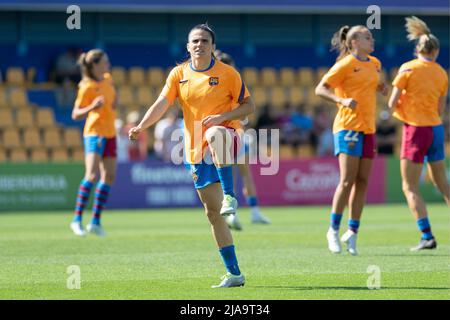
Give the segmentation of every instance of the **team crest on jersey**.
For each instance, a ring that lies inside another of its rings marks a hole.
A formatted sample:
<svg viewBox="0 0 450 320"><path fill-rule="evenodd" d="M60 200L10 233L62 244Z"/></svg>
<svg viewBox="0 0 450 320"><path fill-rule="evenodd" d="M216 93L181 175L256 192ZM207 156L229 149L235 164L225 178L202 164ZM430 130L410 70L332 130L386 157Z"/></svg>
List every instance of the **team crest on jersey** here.
<svg viewBox="0 0 450 320"><path fill-rule="evenodd" d="M209 85L211 86L215 86L219 84L219 78L217 77L210 77L209 80Z"/></svg>

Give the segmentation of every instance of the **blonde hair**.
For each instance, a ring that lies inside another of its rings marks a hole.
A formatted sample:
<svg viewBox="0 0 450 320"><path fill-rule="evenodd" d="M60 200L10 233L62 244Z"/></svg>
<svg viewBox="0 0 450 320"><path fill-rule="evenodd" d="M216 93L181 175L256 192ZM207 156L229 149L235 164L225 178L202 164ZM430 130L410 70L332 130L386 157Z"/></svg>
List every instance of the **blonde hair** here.
<svg viewBox="0 0 450 320"><path fill-rule="evenodd" d="M350 27L346 25L342 27L336 32L334 34L331 41L332 50L336 50L339 54L336 60L338 61L343 58L349 54L352 48L352 43L351 45L352 40L357 39L360 35L362 30L368 29L362 25L358 25Z"/></svg>
<svg viewBox="0 0 450 320"><path fill-rule="evenodd" d="M97 80L94 74L93 73L93 68L94 64L98 64L105 54L105 52L99 49L92 49L86 53L82 53L79 58L78 61L78 65L79 63L81 69L82 79L81 81L85 81L89 79Z"/></svg>
<svg viewBox="0 0 450 320"><path fill-rule="evenodd" d="M433 35L428 27L425 22L418 18L414 16L405 18L406 22L405 26L408 33L407 38L411 41L416 41L416 53L431 54L434 50L439 50L440 46L438 38Z"/></svg>

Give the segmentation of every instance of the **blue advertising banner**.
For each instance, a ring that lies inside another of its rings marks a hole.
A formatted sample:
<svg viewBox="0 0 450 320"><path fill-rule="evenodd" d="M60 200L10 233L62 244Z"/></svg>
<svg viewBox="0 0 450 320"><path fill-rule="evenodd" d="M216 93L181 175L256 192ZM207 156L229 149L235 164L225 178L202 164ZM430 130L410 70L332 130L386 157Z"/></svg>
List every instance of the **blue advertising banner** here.
<svg viewBox="0 0 450 320"><path fill-rule="evenodd" d="M145 161L147 162L125 163L118 164L117 177L116 182L111 191L107 207L111 209L114 208L138 208L191 207L202 206L194 187L192 178L188 170L182 165L177 166L170 163L165 163L157 161Z"/></svg>

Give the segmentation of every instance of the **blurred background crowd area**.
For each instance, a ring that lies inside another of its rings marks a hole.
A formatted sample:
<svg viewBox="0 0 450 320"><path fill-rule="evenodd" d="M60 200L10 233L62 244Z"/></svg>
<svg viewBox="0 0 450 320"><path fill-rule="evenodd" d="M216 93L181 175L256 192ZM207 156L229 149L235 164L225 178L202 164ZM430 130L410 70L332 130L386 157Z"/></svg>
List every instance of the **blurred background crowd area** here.
<svg viewBox="0 0 450 320"><path fill-rule="evenodd" d="M207 22L216 32L218 49L232 56L256 104L256 113L248 119L247 128L280 130L280 157L284 159L333 155L332 123L337 110L336 106L315 96L314 88L334 62L337 54L330 52L330 38L341 25L365 24L368 16L363 10L360 14L300 13L269 14L265 13L225 14L208 13L200 14L181 13L91 12L82 13L81 30L69 30L66 26L67 12L8 10L2 8L0 14L0 161L18 162L23 161L83 161L82 130L83 122L75 122L70 117L80 76L76 62L80 53L95 47L104 49L108 53L112 67L111 71L119 98L117 127L123 143L119 148L124 160L141 160L151 157L168 158L160 144L167 144L171 131L180 126L181 115L176 104L157 129L153 126L135 146L126 143L126 130L142 116L161 91L168 73L176 64L188 58L185 47L189 30L196 24ZM401 64L413 58L414 43L407 42L403 14L387 14L381 16L381 30L372 30L376 43L375 55L383 63L382 78L389 86ZM388 98L378 94L377 106L378 154L398 155L400 147L401 125L386 112ZM437 14L419 15L441 41L441 52L438 62L449 71L449 14L443 15ZM447 141L446 150L450 154L449 129L449 103L444 114Z"/></svg>

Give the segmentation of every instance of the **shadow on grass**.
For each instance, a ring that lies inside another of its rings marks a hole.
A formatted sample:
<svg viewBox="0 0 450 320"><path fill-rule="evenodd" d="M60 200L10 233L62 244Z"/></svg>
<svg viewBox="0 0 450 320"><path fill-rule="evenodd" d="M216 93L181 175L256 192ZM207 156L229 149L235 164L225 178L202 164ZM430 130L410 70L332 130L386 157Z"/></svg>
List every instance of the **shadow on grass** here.
<svg viewBox="0 0 450 320"><path fill-rule="evenodd" d="M361 291L375 291L375 290L371 290L366 287L358 287L336 286L316 286L318 287L310 286L284 286L281 285L277 286L253 286L257 288L274 289L280 289L303 290L343 290L356 291L360 290ZM381 288L377 290L450 290L450 288L444 287L387 287L381 286Z"/></svg>

